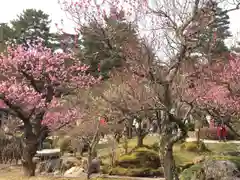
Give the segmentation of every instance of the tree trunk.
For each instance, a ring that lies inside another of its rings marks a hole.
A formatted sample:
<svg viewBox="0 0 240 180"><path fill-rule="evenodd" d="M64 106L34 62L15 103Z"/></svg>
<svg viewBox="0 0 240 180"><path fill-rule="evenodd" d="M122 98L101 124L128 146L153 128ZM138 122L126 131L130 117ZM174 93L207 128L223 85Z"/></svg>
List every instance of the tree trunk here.
<svg viewBox="0 0 240 180"><path fill-rule="evenodd" d="M176 173L175 160L174 162L173 151L173 147L171 146L167 146L165 149L163 160L164 160L164 176L165 180L178 180L178 174Z"/></svg>
<svg viewBox="0 0 240 180"><path fill-rule="evenodd" d="M200 128L198 128L196 134L197 143L199 146L200 142Z"/></svg>
<svg viewBox="0 0 240 180"><path fill-rule="evenodd" d="M38 141L36 136L32 131L32 127L30 123L31 122L25 122L24 127L25 133L24 131L24 136L25 136L22 142L23 144L23 151L22 162L24 175L29 177L31 176L35 176L35 173L36 165L33 161L33 157L35 156L38 146Z"/></svg>
<svg viewBox="0 0 240 180"><path fill-rule="evenodd" d="M128 139L132 139L133 135L132 134L132 126L129 126L128 129Z"/></svg>
<svg viewBox="0 0 240 180"><path fill-rule="evenodd" d="M92 157L92 148L89 148L88 151L88 160L87 165L88 163L87 172L87 179L91 179L90 178L92 172L91 171Z"/></svg>
<svg viewBox="0 0 240 180"><path fill-rule="evenodd" d="M129 120L128 123L127 131L127 135L128 139L132 139L133 135L133 120Z"/></svg>
<svg viewBox="0 0 240 180"><path fill-rule="evenodd" d="M142 147L143 146L143 142L144 136L141 134L137 136L137 147Z"/></svg>
<svg viewBox="0 0 240 180"><path fill-rule="evenodd" d="M24 140L23 155L22 162L24 175L27 176L35 176L35 171L36 165L33 161L33 157L35 156L37 149L37 139L33 137L30 139L31 138Z"/></svg>

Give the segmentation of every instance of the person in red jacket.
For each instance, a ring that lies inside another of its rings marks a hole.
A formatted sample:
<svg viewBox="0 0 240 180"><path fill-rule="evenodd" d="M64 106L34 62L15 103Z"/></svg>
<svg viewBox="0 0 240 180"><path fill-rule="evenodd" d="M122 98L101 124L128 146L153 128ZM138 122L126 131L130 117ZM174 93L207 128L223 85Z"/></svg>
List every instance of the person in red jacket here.
<svg viewBox="0 0 240 180"><path fill-rule="evenodd" d="M222 124L220 125L218 125L217 130L217 135L219 139L219 141L223 140L226 141L227 132L226 127Z"/></svg>
<svg viewBox="0 0 240 180"><path fill-rule="evenodd" d="M226 141L227 131L225 125L222 125L222 137L224 141Z"/></svg>

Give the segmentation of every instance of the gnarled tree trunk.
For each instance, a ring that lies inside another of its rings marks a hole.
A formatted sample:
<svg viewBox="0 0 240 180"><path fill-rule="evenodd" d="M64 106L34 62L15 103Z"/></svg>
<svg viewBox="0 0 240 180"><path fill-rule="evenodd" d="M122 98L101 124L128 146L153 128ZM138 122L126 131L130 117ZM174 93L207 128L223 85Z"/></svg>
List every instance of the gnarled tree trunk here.
<svg viewBox="0 0 240 180"><path fill-rule="evenodd" d="M145 136L141 134L137 135L137 147L142 147L143 145L143 140Z"/></svg>
<svg viewBox="0 0 240 180"><path fill-rule="evenodd" d="M173 146L169 145L166 145L164 154L163 158L164 168L164 174L165 180L178 180L178 176L176 172L176 168L174 159L173 154Z"/></svg>
<svg viewBox="0 0 240 180"><path fill-rule="evenodd" d="M30 122L28 121L26 122L24 122L24 130L25 130L24 134L24 138L22 142L23 144L23 152L22 159L23 171L25 176L35 176L35 173L36 165L33 161L33 157L35 156L38 146L38 141L37 137L33 132L32 126Z"/></svg>

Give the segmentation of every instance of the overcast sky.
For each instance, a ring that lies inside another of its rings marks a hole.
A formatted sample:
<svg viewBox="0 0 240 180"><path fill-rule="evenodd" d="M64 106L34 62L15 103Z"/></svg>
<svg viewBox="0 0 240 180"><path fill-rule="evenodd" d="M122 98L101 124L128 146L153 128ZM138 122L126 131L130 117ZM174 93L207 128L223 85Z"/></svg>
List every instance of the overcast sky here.
<svg viewBox="0 0 240 180"><path fill-rule="evenodd" d="M51 19L52 19L52 30L55 31L56 29L54 24L56 23L60 23L62 18L63 20L64 18L64 28L66 32L72 33L74 32L73 27L74 29L74 25L69 21L67 21L67 19L64 13L64 12L61 11L60 7L57 2L59 0L0 0L2 1L0 7L0 23L7 22L8 22L13 19L16 18L17 14L21 13L24 9L31 8L40 9L49 14ZM231 23L230 27L233 34L234 35L236 35L239 31L240 33L240 10L236 11L229 14Z"/></svg>

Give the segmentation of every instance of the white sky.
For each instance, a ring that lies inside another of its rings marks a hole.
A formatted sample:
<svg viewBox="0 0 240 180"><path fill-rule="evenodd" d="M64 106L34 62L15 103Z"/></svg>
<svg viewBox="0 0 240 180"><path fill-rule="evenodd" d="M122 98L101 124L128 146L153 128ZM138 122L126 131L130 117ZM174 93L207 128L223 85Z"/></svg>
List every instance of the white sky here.
<svg viewBox="0 0 240 180"><path fill-rule="evenodd" d="M40 9L49 14L51 19L52 19L52 31L56 31L55 24L56 23L60 23L62 18L63 20L64 18L64 30L70 33L74 33L74 24L67 20L66 16L62 10L61 11L59 4L56 2L59 0L1 0L0 13L0 23L4 23L8 22L13 19L20 13L25 9L31 8ZM240 10L239 10L229 14L231 23L230 27L232 34L233 32L234 38L239 34L237 33L240 32L240 26L239 22L240 18Z"/></svg>

